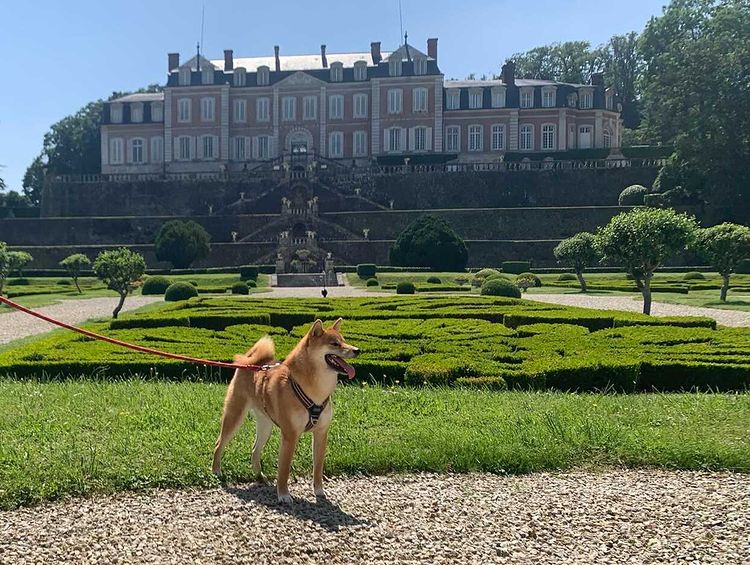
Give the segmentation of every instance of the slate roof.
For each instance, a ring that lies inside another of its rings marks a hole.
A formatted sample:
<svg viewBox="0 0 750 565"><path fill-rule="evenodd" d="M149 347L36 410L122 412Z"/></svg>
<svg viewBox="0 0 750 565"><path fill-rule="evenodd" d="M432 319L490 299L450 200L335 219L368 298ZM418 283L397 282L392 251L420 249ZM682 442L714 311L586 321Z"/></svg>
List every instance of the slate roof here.
<svg viewBox="0 0 750 565"><path fill-rule="evenodd" d="M280 54L281 71L299 71L324 69L321 54L309 55L286 55ZM356 61L366 61L369 67L373 65L371 52L360 52L358 53L326 53L328 67L335 62L341 62L346 67L352 67ZM255 72L259 66L267 66L271 71L275 71L275 57L273 55L264 57L234 57L234 68L243 67L249 72ZM223 60L212 60L211 63L219 69L223 69L224 64ZM382 52L382 57L385 61L391 54L387 52Z"/></svg>
<svg viewBox="0 0 750 565"><path fill-rule="evenodd" d="M111 101L112 102L139 102L162 101L164 98L164 92L159 92L157 93L135 93L124 96Z"/></svg>
<svg viewBox="0 0 750 565"><path fill-rule="evenodd" d="M501 79L494 79L492 80L444 80L444 88L455 88L488 87L497 86L506 86ZM568 86L576 88L591 86L592 85L581 84L565 83L547 80L529 79L522 79L516 78L515 85L519 87L532 86Z"/></svg>

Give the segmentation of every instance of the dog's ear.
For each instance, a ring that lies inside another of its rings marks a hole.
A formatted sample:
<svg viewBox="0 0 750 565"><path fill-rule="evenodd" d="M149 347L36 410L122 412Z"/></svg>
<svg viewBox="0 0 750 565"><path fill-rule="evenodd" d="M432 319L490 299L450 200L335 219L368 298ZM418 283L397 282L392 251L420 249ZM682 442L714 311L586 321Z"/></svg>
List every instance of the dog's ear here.
<svg viewBox="0 0 750 565"><path fill-rule="evenodd" d="M336 331L340 331L340 327L342 322L343 322L343 318L339 317L333 324L330 328Z"/></svg>
<svg viewBox="0 0 750 565"><path fill-rule="evenodd" d="M313 324L308 333L309 336L314 337L320 337L324 332L322 321L318 318Z"/></svg>

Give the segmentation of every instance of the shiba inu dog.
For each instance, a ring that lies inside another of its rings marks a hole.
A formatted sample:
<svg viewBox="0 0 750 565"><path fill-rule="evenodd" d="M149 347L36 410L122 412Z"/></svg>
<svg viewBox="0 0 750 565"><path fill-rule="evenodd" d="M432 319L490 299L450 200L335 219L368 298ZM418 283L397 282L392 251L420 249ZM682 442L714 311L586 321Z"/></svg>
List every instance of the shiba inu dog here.
<svg viewBox="0 0 750 565"><path fill-rule="evenodd" d="M253 410L256 421L256 434L251 460L254 473L262 480L261 457L262 451L272 432L274 424L280 428L281 440L278 463L277 492L279 502L291 503L288 482L292 459L300 436L307 431L313 432L313 486L316 497L324 497L323 471L328 432L333 413L330 397L336 387L338 374L344 374L350 379L354 378L355 370L346 360L357 356L360 349L346 343L340 331L342 320L340 317L330 328L325 329L321 321L316 320L308 332L282 363L275 363L275 347L271 338L267 336L259 340L246 354L234 357L237 363L264 366L263 370L236 369L225 398L220 433L214 449L212 470L218 476L221 472L221 460L224 449L244 420L249 410Z"/></svg>

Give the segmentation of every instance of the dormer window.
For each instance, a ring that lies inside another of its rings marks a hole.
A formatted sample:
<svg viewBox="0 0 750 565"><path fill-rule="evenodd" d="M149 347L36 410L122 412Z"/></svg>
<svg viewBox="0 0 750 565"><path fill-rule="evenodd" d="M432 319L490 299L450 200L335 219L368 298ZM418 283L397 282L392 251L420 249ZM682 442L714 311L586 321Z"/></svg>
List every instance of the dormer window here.
<svg viewBox="0 0 750 565"><path fill-rule="evenodd" d="M241 87L246 86L246 68L239 67L234 70L234 86Z"/></svg>
<svg viewBox="0 0 750 565"><path fill-rule="evenodd" d="M481 109L483 106L483 89L480 88L476 89L470 89L469 94L469 107L472 109Z"/></svg>
<svg viewBox="0 0 750 565"><path fill-rule="evenodd" d="M267 86L270 82L270 70L268 66L260 66L257 70L257 82L258 86Z"/></svg>
<svg viewBox="0 0 750 565"><path fill-rule="evenodd" d="M330 78L331 82L343 82L343 64L340 62L335 62L331 64L330 73Z"/></svg>
<svg viewBox="0 0 750 565"><path fill-rule="evenodd" d="M579 93L579 109L591 109L593 106L593 96L591 91L587 90L581 90Z"/></svg>
<svg viewBox="0 0 750 565"><path fill-rule="evenodd" d="M179 86L189 86L191 83L191 68L181 68L179 71Z"/></svg>
<svg viewBox="0 0 750 565"><path fill-rule="evenodd" d="M614 108L614 98L612 93L608 92L605 96L605 106L607 110L613 110Z"/></svg>
<svg viewBox="0 0 750 565"><path fill-rule="evenodd" d="M131 112L130 113L130 118L131 122L136 123L143 122L143 103L133 103L130 108Z"/></svg>
<svg viewBox="0 0 750 565"><path fill-rule="evenodd" d="M392 77L397 77L402 75L402 61L397 59L389 61L389 75Z"/></svg>
<svg viewBox="0 0 750 565"><path fill-rule="evenodd" d="M364 61L357 61L354 65L354 80L359 81L363 81L367 79L367 63Z"/></svg>
<svg viewBox="0 0 750 565"><path fill-rule="evenodd" d="M534 104L534 92L532 88L525 88L521 89L520 96L520 108L533 108Z"/></svg>
<svg viewBox="0 0 750 565"><path fill-rule="evenodd" d="M492 108L502 108L506 106L506 87L492 87Z"/></svg>
<svg viewBox="0 0 750 565"><path fill-rule="evenodd" d="M427 74L427 59L414 59L413 63L414 67L414 75L423 75Z"/></svg>
<svg viewBox="0 0 750 565"><path fill-rule="evenodd" d="M202 70L202 76L201 80L202 84L214 84L214 72L213 68L207 68Z"/></svg>
<svg viewBox="0 0 750 565"><path fill-rule="evenodd" d="M542 89L542 107L551 108L556 106L556 87L546 87Z"/></svg>
<svg viewBox="0 0 750 565"><path fill-rule="evenodd" d="M163 121L163 102L153 102L151 105L151 122L158 122Z"/></svg>
<svg viewBox="0 0 750 565"><path fill-rule="evenodd" d="M448 110L456 110L460 109L460 90L449 90L447 96L446 106Z"/></svg>
<svg viewBox="0 0 750 565"><path fill-rule="evenodd" d="M577 102L578 96L576 93L572 93L567 95L567 102L569 107L574 108L577 106Z"/></svg>
<svg viewBox="0 0 750 565"><path fill-rule="evenodd" d="M112 104L110 108L110 118L112 123L122 123L122 104Z"/></svg>

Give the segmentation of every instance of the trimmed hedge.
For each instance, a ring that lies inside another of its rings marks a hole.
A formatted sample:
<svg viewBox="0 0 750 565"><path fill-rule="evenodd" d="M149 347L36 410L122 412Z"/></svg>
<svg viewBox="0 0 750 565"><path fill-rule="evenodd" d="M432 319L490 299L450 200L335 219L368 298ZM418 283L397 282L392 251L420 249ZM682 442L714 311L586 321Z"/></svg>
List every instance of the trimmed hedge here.
<svg viewBox="0 0 750 565"><path fill-rule="evenodd" d="M440 278L436 276L431 276L426 279L427 284L428 283L433 284L442 284L442 282Z"/></svg>
<svg viewBox="0 0 750 565"><path fill-rule="evenodd" d="M692 271L693 272L688 272L683 275L683 279L687 281L694 280L705 280L706 278L704 274L700 272Z"/></svg>
<svg viewBox="0 0 750 565"><path fill-rule="evenodd" d="M144 282L141 288L141 295L164 295L171 283L166 277L160 276L149 276Z"/></svg>
<svg viewBox="0 0 750 565"><path fill-rule="evenodd" d="M375 277L377 272L377 268L375 264L359 264L356 268L357 275L362 279L370 279Z"/></svg>
<svg viewBox="0 0 750 565"><path fill-rule="evenodd" d="M379 286L379 281L375 278L369 278L366 282L366 286L369 287Z"/></svg>
<svg viewBox="0 0 750 565"><path fill-rule="evenodd" d="M249 290L248 285L244 282L237 282L232 285L231 289L231 293L235 295L249 295Z"/></svg>
<svg viewBox="0 0 750 565"><path fill-rule="evenodd" d="M505 273L509 273L518 275L527 272L531 271L531 265L530 261L504 261L501 265L502 271Z"/></svg>
<svg viewBox="0 0 750 565"><path fill-rule="evenodd" d="M396 288L396 293L402 295L411 294L415 294L416 290L414 283L407 281L399 282Z"/></svg>
<svg viewBox="0 0 750 565"><path fill-rule="evenodd" d="M166 290L164 295L165 301L171 302L187 300L198 295L198 293L195 287L188 283L182 282L177 282L171 284Z"/></svg>
<svg viewBox="0 0 750 565"><path fill-rule="evenodd" d="M521 298L521 290L513 283L502 278L498 277L499 278L491 278L483 283L480 291L482 295L491 296L502 296L514 298Z"/></svg>
<svg viewBox="0 0 750 565"><path fill-rule="evenodd" d="M257 280L259 273L259 266L246 265L241 267L239 272L241 280Z"/></svg>

